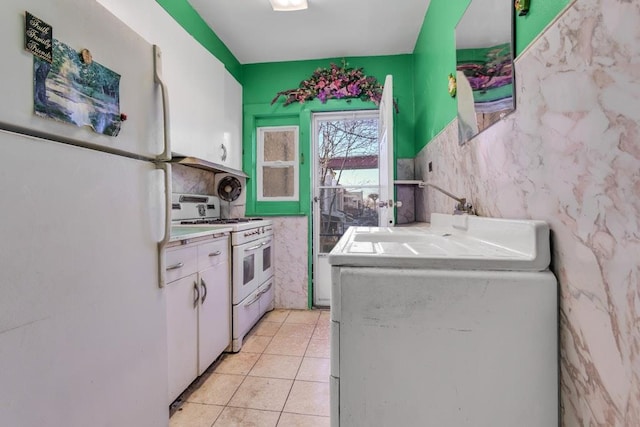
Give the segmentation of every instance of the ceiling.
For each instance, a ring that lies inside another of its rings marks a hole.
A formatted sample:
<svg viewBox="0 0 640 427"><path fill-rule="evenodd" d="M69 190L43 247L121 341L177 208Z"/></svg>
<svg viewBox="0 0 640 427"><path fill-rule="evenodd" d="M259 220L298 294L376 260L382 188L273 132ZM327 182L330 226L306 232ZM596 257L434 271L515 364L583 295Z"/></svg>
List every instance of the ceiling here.
<svg viewBox="0 0 640 427"><path fill-rule="evenodd" d="M308 10L289 12L274 12L268 0L187 0L231 51L241 64L341 57L388 55L412 53L428 7L430 0L309 0Z"/></svg>

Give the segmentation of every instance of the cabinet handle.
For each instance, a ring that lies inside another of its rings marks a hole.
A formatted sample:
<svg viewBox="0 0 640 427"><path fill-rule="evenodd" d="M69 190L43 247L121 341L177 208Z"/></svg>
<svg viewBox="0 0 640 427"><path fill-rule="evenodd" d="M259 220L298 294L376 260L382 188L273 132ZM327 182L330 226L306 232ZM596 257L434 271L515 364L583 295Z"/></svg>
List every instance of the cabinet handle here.
<svg viewBox="0 0 640 427"><path fill-rule="evenodd" d="M206 298L208 293L206 284L202 278L201 280L201 286L203 290L201 301L201 304L204 304Z"/></svg>
<svg viewBox="0 0 640 427"><path fill-rule="evenodd" d="M216 251L208 254L209 257L213 257L221 255L221 251Z"/></svg>
<svg viewBox="0 0 640 427"><path fill-rule="evenodd" d="M197 282L194 282L193 285L195 293L195 298L193 302L194 309L195 307L196 309L199 300L200 294Z"/></svg>
<svg viewBox="0 0 640 427"><path fill-rule="evenodd" d="M227 149L223 142L220 147L222 152L221 157L222 162L225 162L227 158Z"/></svg>
<svg viewBox="0 0 640 427"><path fill-rule="evenodd" d="M178 262L177 264L167 267L166 270L167 271L178 269L183 267L184 265L184 263L182 262Z"/></svg>

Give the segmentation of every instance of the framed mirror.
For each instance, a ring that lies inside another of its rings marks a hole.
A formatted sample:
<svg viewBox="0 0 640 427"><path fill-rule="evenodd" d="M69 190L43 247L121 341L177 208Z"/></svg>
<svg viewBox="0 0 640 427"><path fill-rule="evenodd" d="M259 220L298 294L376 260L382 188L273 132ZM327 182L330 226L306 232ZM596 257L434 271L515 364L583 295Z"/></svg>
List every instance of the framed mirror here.
<svg viewBox="0 0 640 427"><path fill-rule="evenodd" d="M512 0L471 0L455 30L456 50L456 71L459 135L459 141L461 145L496 122L515 110L515 91L513 67L514 51L514 24L515 14Z"/></svg>

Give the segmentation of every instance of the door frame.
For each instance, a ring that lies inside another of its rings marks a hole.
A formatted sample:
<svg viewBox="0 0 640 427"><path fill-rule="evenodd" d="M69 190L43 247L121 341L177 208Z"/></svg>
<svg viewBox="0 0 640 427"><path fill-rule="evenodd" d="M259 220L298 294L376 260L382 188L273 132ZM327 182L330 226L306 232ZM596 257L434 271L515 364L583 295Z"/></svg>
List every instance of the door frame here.
<svg viewBox="0 0 640 427"><path fill-rule="evenodd" d="M312 270L311 279L312 305L315 307L325 307L330 305L330 284L328 287L329 295L320 294L317 289L324 274L324 280L330 281L330 267L328 263L328 253L320 253L319 229L320 219L320 212L318 200L320 196L320 186L318 182L318 177L320 172L319 167L318 156L319 142L317 137L318 129L318 120L324 121L333 119L338 120L364 118L372 118L379 119L379 110L363 109L361 110L346 110L326 112L319 111L311 113L311 146L310 159L311 165L310 170L311 174L310 178L311 196L311 228L310 232L311 242L311 257ZM377 162L380 164L380 157Z"/></svg>

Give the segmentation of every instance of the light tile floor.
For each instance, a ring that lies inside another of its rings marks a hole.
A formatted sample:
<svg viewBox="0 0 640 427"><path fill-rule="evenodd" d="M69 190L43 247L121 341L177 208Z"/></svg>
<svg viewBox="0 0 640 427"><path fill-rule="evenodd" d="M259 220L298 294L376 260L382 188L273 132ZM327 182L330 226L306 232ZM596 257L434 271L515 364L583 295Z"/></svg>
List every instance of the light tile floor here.
<svg viewBox="0 0 640 427"><path fill-rule="evenodd" d="M172 406L170 427L297 427L329 427L329 387L330 363L329 330L330 322L329 311L317 310L275 310L266 314L247 336L240 352L235 354L225 354L208 369Z"/></svg>

